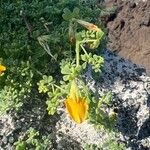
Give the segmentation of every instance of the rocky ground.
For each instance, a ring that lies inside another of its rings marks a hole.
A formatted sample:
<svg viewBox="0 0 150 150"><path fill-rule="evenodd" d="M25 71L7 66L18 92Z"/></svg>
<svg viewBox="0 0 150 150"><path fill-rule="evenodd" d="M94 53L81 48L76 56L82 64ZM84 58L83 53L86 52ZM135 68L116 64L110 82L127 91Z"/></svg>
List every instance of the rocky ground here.
<svg viewBox="0 0 150 150"><path fill-rule="evenodd" d="M103 72L100 76L101 81L97 82L90 75L90 69L87 74L87 83L92 91L95 92L97 91L100 95L110 90L113 94L113 98L114 108L118 113L118 117L116 129L117 129L119 134L115 138L121 142L126 144L126 149L131 150L146 150L150 149L150 84L150 77L147 76L144 68L141 68L134 64L109 51L104 51L103 55L105 59L105 64ZM8 115L0 117L0 136L1 140L0 145L2 150L5 149L11 150L13 141L19 136L25 133L29 127L33 127L47 135L50 134L54 142L54 149L63 150L74 150L78 150L82 149L86 143L90 144L95 144L100 145L105 139L106 141L108 135L103 132L95 130L93 126L86 121L79 125L73 122L69 117L63 108L59 110L59 115L54 115L53 117L49 117L45 112L45 107L41 102L40 106L38 102L34 101L31 105L29 102L19 114Z"/></svg>
<svg viewBox="0 0 150 150"><path fill-rule="evenodd" d="M117 53L121 56L132 61L132 62L140 65L146 68L148 74L150 75L150 23L150 0L142 0L144 1L138 0L106 0L105 6L109 7L113 7L112 6L116 7L116 12L113 14L109 16L105 16L105 17L104 21L108 30L109 43L108 46L111 50Z"/></svg>

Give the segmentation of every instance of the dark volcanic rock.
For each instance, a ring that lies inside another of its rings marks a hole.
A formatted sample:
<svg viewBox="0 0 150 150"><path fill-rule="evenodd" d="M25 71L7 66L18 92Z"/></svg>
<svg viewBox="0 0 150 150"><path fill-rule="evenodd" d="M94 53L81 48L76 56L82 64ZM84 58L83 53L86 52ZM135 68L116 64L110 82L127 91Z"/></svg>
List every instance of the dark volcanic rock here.
<svg viewBox="0 0 150 150"><path fill-rule="evenodd" d="M148 74L150 75L150 1L148 0L145 2L140 2L137 4L132 1L111 0L107 0L106 6L110 7L111 6L116 6L117 8L117 13L115 18L106 20L107 22L108 33L109 41L108 46L112 51L116 51L120 55L125 58L130 60L135 63L140 65L146 68Z"/></svg>

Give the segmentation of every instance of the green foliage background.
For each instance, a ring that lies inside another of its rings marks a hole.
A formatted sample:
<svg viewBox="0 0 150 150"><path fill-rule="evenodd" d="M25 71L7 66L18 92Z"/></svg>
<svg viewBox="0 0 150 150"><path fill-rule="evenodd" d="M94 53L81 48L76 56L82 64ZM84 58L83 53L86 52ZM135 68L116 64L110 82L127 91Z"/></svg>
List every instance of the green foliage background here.
<svg viewBox="0 0 150 150"><path fill-rule="evenodd" d="M98 19L99 15L105 11L101 6L97 0L90 1L80 0L31 0L2 0L0 3L0 26L0 56L1 60L0 62L6 66L7 70L4 76L0 80L0 104L4 108L0 110L3 111L7 108L12 107L16 107L13 105L21 102L14 97L18 97L23 103L25 94L30 96L30 92L32 89L41 78L42 75L51 75L57 78L60 74L60 70L59 66L60 60L71 54L70 51L74 47L70 45L68 38L68 22L64 21L62 15L65 8L72 10L77 7L80 11L79 13L80 19L84 18L84 20L93 22L99 25L100 23ZM43 35L48 35L49 39L48 44L52 53L57 59L55 60L49 56L43 48L39 43L37 38ZM6 93L7 86L17 92L13 97L10 93L9 97L12 97L9 106L4 106L10 99L4 103L3 98L4 93ZM28 70L22 79L20 77L22 72L27 66ZM28 87L22 92L20 92L20 87L12 85L18 85ZM27 79L30 79L28 84L29 86L23 85ZM23 67L22 69L21 62L29 65ZM10 83L11 79L13 79L13 84Z"/></svg>

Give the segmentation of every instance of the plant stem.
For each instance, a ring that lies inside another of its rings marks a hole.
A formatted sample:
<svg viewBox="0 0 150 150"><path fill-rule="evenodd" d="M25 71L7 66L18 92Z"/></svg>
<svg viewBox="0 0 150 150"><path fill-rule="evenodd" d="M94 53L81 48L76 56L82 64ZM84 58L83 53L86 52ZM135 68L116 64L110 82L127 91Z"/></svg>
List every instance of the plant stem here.
<svg viewBox="0 0 150 150"><path fill-rule="evenodd" d="M82 40L81 44L82 43L86 43L90 42L94 42L98 39L90 39L86 40Z"/></svg>
<svg viewBox="0 0 150 150"><path fill-rule="evenodd" d="M77 40L76 45L76 50L75 48L76 54L76 67L80 66L79 65L79 61L80 57L79 55L80 49L80 44Z"/></svg>
<svg viewBox="0 0 150 150"><path fill-rule="evenodd" d="M51 87L52 85L52 90L54 94L54 85L52 83Z"/></svg>
<svg viewBox="0 0 150 150"><path fill-rule="evenodd" d="M85 49L81 43L80 45L86 55L88 55L87 51Z"/></svg>
<svg viewBox="0 0 150 150"><path fill-rule="evenodd" d="M66 94L67 92L66 91L57 85L55 84L53 84L55 87L65 92Z"/></svg>

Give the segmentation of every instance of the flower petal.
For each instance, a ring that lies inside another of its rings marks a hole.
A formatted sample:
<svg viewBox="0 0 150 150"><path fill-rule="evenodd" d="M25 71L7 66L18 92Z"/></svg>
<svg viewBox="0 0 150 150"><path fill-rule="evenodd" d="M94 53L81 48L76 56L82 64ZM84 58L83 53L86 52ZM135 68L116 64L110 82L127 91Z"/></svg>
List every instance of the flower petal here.
<svg viewBox="0 0 150 150"><path fill-rule="evenodd" d="M0 73L4 72L6 69L6 67L2 65L0 65Z"/></svg>
<svg viewBox="0 0 150 150"><path fill-rule="evenodd" d="M86 101L87 100L85 100L81 98L80 97L78 101L76 101L69 97L69 98L65 100L65 105L67 110L69 114L75 122L80 123L81 123L86 119L88 110L88 105Z"/></svg>

